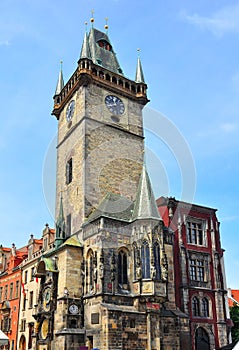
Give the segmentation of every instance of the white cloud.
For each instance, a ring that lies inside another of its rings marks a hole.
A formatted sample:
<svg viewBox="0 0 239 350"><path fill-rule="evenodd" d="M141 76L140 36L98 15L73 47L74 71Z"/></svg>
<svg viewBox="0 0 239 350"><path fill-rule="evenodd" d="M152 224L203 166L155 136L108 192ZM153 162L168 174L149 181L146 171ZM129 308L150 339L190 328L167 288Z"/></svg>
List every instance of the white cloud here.
<svg viewBox="0 0 239 350"><path fill-rule="evenodd" d="M191 15L185 14L181 14L181 17L185 20L203 30L207 30L211 32L215 35L220 37L225 34L230 33L239 33L239 4L235 4L237 5L229 6L225 7L209 16L202 16L196 13Z"/></svg>

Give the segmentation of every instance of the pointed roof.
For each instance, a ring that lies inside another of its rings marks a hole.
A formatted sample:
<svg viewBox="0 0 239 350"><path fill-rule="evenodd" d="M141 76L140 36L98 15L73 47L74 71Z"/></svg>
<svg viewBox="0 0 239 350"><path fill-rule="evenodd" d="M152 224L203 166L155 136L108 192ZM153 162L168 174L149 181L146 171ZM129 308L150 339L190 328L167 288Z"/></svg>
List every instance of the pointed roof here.
<svg viewBox="0 0 239 350"><path fill-rule="evenodd" d="M61 194L60 203L59 214L57 219L56 222L56 239L61 238L63 237L59 237L65 232L65 221L63 209L63 199Z"/></svg>
<svg viewBox="0 0 239 350"><path fill-rule="evenodd" d="M82 46L81 50L80 59L87 58L91 58L90 50L89 45L87 32L85 32L85 33Z"/></svg>
<svg viewBox="0 0 239 350"><path fill-rule="evenodd" d="M143 71L141 62L140 57L138 57L136 70L135 81L137 83L145 83Z"/></svg>
<svg viewBox="0 0 239 350"><path fill-rule="evenodd" d="M57 83L55 93L55 95L59 95L64 86L64 82L62 70L62 65L59 73L59 74Z"/></svg>
<svg viewBox="0 0 239 350"><path fill-rule="evenodd" d="M143 166L141 175L138 187L138 189L135 202L134 211L132 219L134 220L139 219L153 219L162 220L159 214L157 207L150 180L145 166Z"/></svg>
<svg viewBox="0 0 239 350"><path fill-rule="evenodd" d="M92 213L88 218L87 222L85 223L91 222L96 219L103 216L104 217L122 221L129 222L131 219L133 208L133 202L131 201L127 198L118 194L111 193L107 193L99 205Z"/></svg>
<svg viewBox="0 0 239 350"><path fill-rule="evenodd" d="M107 33L102 32L92 27L89 33L88 37L88 41L90 56L94 64L101 66L105 68L110 71L123 75L123 72L120 66L113 48ZM84 40L82 48L84 47L85 38ZM84 54L88 53L84 49Z"/></svg>

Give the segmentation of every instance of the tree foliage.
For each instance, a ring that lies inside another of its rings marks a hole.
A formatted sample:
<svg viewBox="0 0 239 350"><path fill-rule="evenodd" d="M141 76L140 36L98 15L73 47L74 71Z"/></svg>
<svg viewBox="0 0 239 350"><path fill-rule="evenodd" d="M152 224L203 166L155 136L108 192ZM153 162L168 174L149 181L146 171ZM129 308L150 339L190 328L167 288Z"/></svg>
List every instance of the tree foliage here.
<svg viewBox="0 0 239 350"><path fill-rule="evenodd" d="M230 315L231 319L233 322L234 326L233 326L231 331L232 337L232 341L238 341L239 339L239 306L235 304L231 307L230 308Z"/></svg>

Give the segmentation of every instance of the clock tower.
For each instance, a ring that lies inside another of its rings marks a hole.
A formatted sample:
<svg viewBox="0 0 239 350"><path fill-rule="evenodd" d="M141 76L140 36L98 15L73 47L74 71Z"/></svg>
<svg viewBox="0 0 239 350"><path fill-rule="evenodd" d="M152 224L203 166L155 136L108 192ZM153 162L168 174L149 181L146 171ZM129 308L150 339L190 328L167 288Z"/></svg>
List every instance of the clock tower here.
<svg viewBox="0 0 239 350"><path fill-rule="evenodd" d="M89 34L85 33L77 68L66 84L64 84L61 70L54 98L54 108L52 113L58 119L57 170L56 206L56 217L60 211L61 204L64 208L65 220L65 227L64 238L80 232L82 225L89 216L96 209L107 194L111 193L126 197L131 201L134 201L142 168L144 155L144 142L142 120L142 109L148 101L146 93L147 87L145 83L140 58L138 62L135 80L131 80L125 77L119 63L107 33L102 32L92 27Z"/></svg>

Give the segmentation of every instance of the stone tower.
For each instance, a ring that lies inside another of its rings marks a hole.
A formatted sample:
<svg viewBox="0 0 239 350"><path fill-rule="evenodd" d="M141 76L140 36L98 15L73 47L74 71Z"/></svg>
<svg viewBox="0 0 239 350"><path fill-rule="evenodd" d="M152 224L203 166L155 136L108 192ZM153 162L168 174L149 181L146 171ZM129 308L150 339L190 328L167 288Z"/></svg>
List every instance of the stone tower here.
<svg viewBox="0 0 239 350"><path fill-rule="evenodd" d="M142 109L147 102L146 86L140 61L138 63L135 81L127 79L123 73L107 34L93 28L85 35L77 68L65 85L61 71L60 73L54 98L54 108L52 113L56 116L58 123L57 168L56 217L60 210L61 196L66 220L66 236L79 232L82 224L85 220L98 206L107 193L120 194L127 197L132 201L135 197L143 162L144 143L142 121Z"/></svg>

